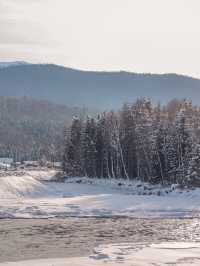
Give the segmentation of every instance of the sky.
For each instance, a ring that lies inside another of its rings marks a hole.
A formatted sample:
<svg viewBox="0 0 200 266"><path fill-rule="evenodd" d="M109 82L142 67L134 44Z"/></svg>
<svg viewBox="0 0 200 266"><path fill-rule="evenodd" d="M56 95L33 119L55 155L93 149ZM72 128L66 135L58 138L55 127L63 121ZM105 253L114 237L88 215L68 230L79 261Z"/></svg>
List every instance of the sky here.
<svg viewBox="0 0 200 266"><path fill-rule="evenodd" d="M200 0L195 0L0 0L0 61L10 61L23 60L35 63L53 63L75 68L90 70L125 70L134 72L163 73L177 73L200 77Z"/></svg>

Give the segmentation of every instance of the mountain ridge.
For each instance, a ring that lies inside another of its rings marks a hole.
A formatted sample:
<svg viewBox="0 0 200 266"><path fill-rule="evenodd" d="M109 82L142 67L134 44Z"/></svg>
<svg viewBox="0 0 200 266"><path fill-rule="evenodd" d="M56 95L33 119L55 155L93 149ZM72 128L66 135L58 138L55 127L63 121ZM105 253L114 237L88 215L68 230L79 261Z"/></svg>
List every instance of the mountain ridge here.
<svg viewBox="0 0 200 266"><path fill-rule="evenodd" d="M23 64L21 65L14 65L4 68L0 68L0 96L7 96L21 97L25 96L41 100L45 100L60 104L64 104L72 106L81 106L96 107L104 109L117 108L121 106L124 102L131 102L141 97L149 97L155 102L165 103L174 98L182 99L187 98L191 100L196 104L200 104L200 79L174 73L159 74L147 73L137 73L125 71L98 71L80 70L53 64Z"/></svg>
<svg viewBox="0 0 200 266"><path fill-rule="evenodd" d="M138 72L120 69L121 70L96 70L84 69L66 66L60 64L50 63L31 63L27 61L19 60L15 61L0 61L0 65L10 67L16 67L25 65L38 66L51 66L65 69L66 70L79 72L94 73L106 73L117 74L122 73L126 74L135 75L162 76L168 76L168 75L180 77L184 77L193 79L198 80L200 81L200 76L199 78L194 76L173 72L165 72L161 73L151 72Z"/></svg>
<svg viewBox="0 0 200 266"><path fill-rule="evenodd" d="M25 61L0 61L0 68L5 68L13 66L17 66L31 64Z"/></svg>

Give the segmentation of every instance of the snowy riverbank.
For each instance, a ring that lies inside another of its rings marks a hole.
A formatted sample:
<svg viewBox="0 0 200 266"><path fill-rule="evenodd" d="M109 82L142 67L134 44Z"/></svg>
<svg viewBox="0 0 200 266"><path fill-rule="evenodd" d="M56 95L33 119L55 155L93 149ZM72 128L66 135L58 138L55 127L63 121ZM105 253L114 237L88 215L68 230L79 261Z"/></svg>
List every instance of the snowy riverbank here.
<svg viewBox="0 0 200 266"><path fill-rule="evenodd" d="M119 179L116 183L112 180L90 180L86 178L80 181L80 178L68 179L65 183L51 182L46 182L53 178L55 171L30 171L26 174L21 176L10 176L0 177L0 218L28 218L81 217L90 216L101 217L120 216L143 217L198 217L200 212L200 189L182 191L176 187L166 188L148 186L147 184L126 182L122 184Z"/></svg>

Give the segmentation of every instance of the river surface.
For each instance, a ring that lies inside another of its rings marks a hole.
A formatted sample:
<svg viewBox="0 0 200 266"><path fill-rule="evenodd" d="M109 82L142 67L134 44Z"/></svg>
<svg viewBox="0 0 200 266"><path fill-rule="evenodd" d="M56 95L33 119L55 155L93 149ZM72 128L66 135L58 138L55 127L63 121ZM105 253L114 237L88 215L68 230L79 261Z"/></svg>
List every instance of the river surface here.
<svg viewBox="0 0 200 266"><path fill-rule="evenodd" d="M171 241L181 242L186 241L190 242L195 241L200 242L200 219L145 219L123 218L84 218L50 219L20 219L0 220L0 262L26 260L44 258L53 258L86 256L92 253L93 249L100 244L125 243L157 243Z"/></svg>

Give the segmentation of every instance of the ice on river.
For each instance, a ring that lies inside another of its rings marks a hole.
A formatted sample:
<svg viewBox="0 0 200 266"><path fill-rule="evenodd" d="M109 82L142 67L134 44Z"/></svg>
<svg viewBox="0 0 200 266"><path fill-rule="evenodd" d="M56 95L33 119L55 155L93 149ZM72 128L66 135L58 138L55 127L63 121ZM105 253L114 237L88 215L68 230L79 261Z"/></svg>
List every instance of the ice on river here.
<svg viewBox="0 0 200 266"><path fill-rule="evenodd" d="M105 265L110 266L118 265L131 266L144 266L157 265L161 266L168 265L186 266L193 265L199 265L200 261L200 243L163 243L159 244L154 244L147 246L143 244L123 244L107 245L101 246L95 249L92 255L88 257L82 257L55 259L47 259L27 261L0 263L0 266L66 266L91 266L89 265L97 266L101 266Z"/></svg>
<svg viewBox="0 0 200 266"><path fill-rule="evenodd" d="M50 182L47 181L56 173L53 171L32 171L22 176L10 176L0 177L0 218L38 218L61 217L81 217L90 216L101 217L120 216L143 217L191 217L198 216L200 209L200 190L198 189L188 192L174 191L168 194L164 193L153 193L146 195L139 193L140 186L131 187L127 186L119 186L114 182L98 181L78 183L76 178L64 183Z"/></svg>

